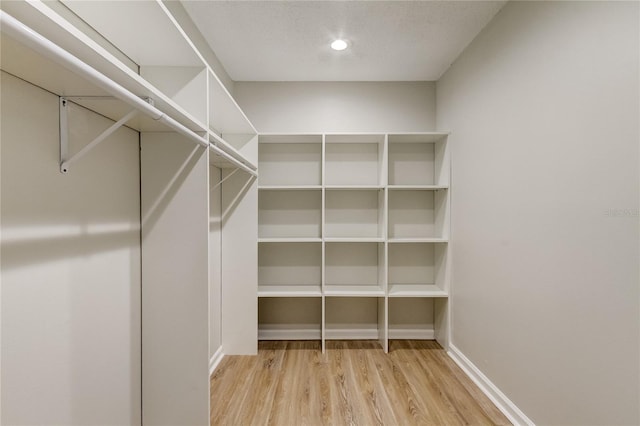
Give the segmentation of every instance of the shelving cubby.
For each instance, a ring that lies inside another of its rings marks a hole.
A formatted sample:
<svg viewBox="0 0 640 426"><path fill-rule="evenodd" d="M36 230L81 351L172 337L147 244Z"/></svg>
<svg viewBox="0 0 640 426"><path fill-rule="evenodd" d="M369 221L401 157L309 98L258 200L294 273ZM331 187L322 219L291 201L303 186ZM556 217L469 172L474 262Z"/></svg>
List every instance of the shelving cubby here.
<svg viewBox="0 0 640 426"><path fill-rule="evenodd" d="M447 133L426 133L416 134L394 134L388 135L388 183L389 187L447 188L450 182L449 169L449 157L447 145Z"/></svg>
<svg viewBox="0 0 640 426"><path fill-rule="evenodd" d="M386 299L382 297L325 297L325 320L324 327L326 340L379 340L386 351Z"/></svg>
<svg viewBox="0 0 640 426"><path fill-rule="evenodd" d="M327 188L356 187L383 187L386 181L385 135L360 135L350 134L348 135L325 135L325 175L324 184Z"/></svg>
<svg viewBox="0 0 640 426"><path fill-rule="evenodd" d="M447 261L448 247L446 243L403 242L401 243L388 243L388 297L447 297L449 285L448 266Z"/></svg>
<svg viewBox="0 0 640 426"><path fill-rule="evenodd" d="M385 252L385 243L367 242L325 242L325 263L323 292L325 296L346 297L380 296L384 296L386 291Z"/></svg>
<svg viewBox="0 0 640 426"><path fill-rule="evenodd" d="M322 243L316 242L289 243L285 242L261 242L258 248L258 297L308 297L315 296L319 297L323 294L321 288L322 282Z"/></svg>
<svg viewBox="0 0 640 426"><path fill-rule="evenodd" d="M423 297L388 298L388 339L413 339L432 340L438 338L437 333L442 332L442 315L445 315L446 299Z"/></svg>
<svg viewBox="0 0 640 426"><path fill-rule="evenodd" d="M390 241L403 239L445 241L448 239L449 214L449 198L448 189L400 189L390 188L388 199L388 236Z"/></svg>
<svg viewBox="0 0 640 426"><path fill-rule="evenodd" d="M366 239L383 239L385 235L385 205L384 189L342 189L325 189L325 211L324 236L327 241L331 239L359 238Z"/></svg>
<svg viewBox="0 0 640 426"><path fill-rule="evenodd" d="M258 299L258 340L322 340L322 313L323 309L321 297L300 297L296 298L280 297L268 297Z"/></svg>
<svg viewBox="0 0 640 426"><path fill-rule="evenodd" d="M258 236L261 240L268 239L289 239L320 240L322 236L322 189L288 190L284 189L270 190L261 189L258 195Z"/></svg>
<svg viewBox="0 0 640 426"><path fill-rule="evenodd" d="M259 162L260 166L259 187L264 188L272 187L289 188L303 187L321 188L322 182L322 135L259 135Z"/></svg>

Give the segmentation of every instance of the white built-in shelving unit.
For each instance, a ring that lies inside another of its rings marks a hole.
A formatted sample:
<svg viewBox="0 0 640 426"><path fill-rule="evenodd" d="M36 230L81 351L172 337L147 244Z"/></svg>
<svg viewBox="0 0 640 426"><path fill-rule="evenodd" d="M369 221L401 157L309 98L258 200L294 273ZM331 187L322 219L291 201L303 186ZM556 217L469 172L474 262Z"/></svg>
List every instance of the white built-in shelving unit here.
<svg viewBox="0 0 640 426"><path fill-rule="evenodd" d="M448 343L450 254L449 245L450 162L446 133L359 134L269 134L259 136L259 247L258 294L259 300L258 339L308 339L325 341L331 339L377 339L387 351L389 338L437 339L445 348Z"/></svg>
<svg viewBox="0 0 640 426"><path fill-rule="evenodd" d="M227 354L251 354L257 351L257 214L257 132L205 58L213 55L198 48L187 34L195 28L180 3L157 0L139 1L36 1L2 2L2 69L61 97L61 107L69 101L118 122L135 108L139 113L122 123L140 132L142 283L142 409L145 424L209 424L209 403L210 335L222 336L217 345ZM287 236L277 215L267 216L266 231L270 236ZM210 303L221 304L220 297L209 297L210 284L216 282L225 298L223 306L211 311ZM283 273L267 264L268 277L276 286ZM285 244L268 259L277 264L290 248ZM70 112L68 118L69 137L73 137L73 126L79 125ZM309 195L303 194L299 202L308 203ZM213 334L210 327L223 327ZM61 134L67 130L61 119ZM300 252L313 255L307 247ZM73 167L63 171L74 174Z"/></svg>

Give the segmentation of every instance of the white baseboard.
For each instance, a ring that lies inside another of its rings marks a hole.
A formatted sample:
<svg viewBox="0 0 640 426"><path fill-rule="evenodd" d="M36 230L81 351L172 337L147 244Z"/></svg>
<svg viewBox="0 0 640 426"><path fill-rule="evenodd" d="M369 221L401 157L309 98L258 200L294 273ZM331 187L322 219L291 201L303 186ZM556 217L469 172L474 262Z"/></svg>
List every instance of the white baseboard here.
<svg viewBox="0 0 640 426"><path fill-rule="evenodd" d="M405 328L407 329L399 328L389 328L388 333L389 339L400 339L423 340L435 340L435 331L432 329L423 329Z"/></svg>
<svg viewBox="0 0 640 426"><path fill-rule="evenodd" d="M521 425L536 426L511 400L509 400L457 347L450 343L448 354L456 363L509 420L515 425Z"/></svg>
<svg viewBox="0 0 640 426"><path fill-rule="evenodd" d="M325 339L332 340L379 340L379 334L377 329L368 328L364 329L348 329L336 328L334 329L325 329Z"/></svg>
<svg viewBox="0 0 640 426"><path fill-rule="evenodd" d="M258 329L258 340L321 340L321 331L318 329L307 329L303 328L299 329L272 329L265 328L261 329Z"/></svg>
<svg viewBox="0 0 640 426"><path fill-rule="evenodd" d="M322 337L321 330L315 327L313 328L295 327L287 328L264 327L258 329L258 340L320 340ZM377 328L352 329L344 328L325 329L325 338L331 340L379 340L379 335ZM414 335L416 335L415 330L411 330Z"/></svg>
<svg viewBox="0 0 640 426"><path fill-rule="evenodd" d="M224 347L220 346L210 359L209 366L209 370L210 376L211 376L223 358L224 357L223 348Z"/></svg>

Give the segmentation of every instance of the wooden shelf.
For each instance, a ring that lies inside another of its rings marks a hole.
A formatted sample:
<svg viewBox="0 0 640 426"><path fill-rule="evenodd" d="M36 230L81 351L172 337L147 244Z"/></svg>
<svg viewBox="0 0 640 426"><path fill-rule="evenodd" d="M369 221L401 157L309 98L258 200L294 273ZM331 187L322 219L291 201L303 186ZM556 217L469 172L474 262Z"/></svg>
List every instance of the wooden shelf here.
<svg viewBox="0 0 640 426"><path fill-rule="evenodd" d="M276 286L270 285L258 285L258 297L318 297L322 296L321 286L303 285L280 285Z"/></svg>
<svg viewBox="0 0 640 426"><path fill-rule="evenodd" d="M258 186L258 189L264 191L270 191L268 190L275 191L280 190L287 191L291 191L314 190L321 190L323 186L317 185L310 185L306 186L302 185L270 185L268 186Z"/></svg>
<svg viewBox="0 0 640 426"><path fill-rule="evenodd" d="M64 67L32 50L3 34L2 39L2 69L59 96L71 96L73 102L116 121L126 115L132 108L120 100L113 98L111 94L69 71ZM82 34L77 35L84 40L73 40L77 46L75 50L86 51L87 47L84 42L90 43L96 50L91 53L86 62L137 96L153 99L155 107L170 116L189 129L196 132L204 132L206 127L204 123L194 117L188 112L105 50ZM167 126L149 117L140 114L127 122L127 126L139 131L169 131Z"/></svg>
<svg viewBox="0 0 640 426"><path fill-rule="evenodd" d="M390 243L448 243L450 239L446 238L432 237L426 237L412 238L406 237L408 238L389 238L388 241Z"/></svg>
<svg viewBox="0 0 640 426"><path fill-rule="evenodd" d="M287 133L260 133L260 138L259 140L261 144L322 144L322 134L309 134Z"/></svg>
<svg viewBox="0 0 640 426"><path fill-rule="evenodd" d="M135 62L139 65L190 66L203 65L204 61L188 39L185 33L176 24L162 3L154 1L120 2L105 1L100 3L100 7L96 7L95 2L82 2L62 0L64 4ZM144 31L139 30L142 21L144 25ZM131 32L135 30L135 37Z"/></svg>
<svg viewBox="0 0 640 426"><path fill-rule="evenodd" d="M258 133L250 121L215 73L209 68L208 72L209 84L209 129L223 138L228 134L247 134L254 135Z"/></svg>
<svg viewBox="0 0 640 426"><path fill-rule="evenodd" d="M430 191L445 190L450 187L447 185L389 185L388 188L390 190L425 190Z"/></svg>
<svg viewBox="0 0 640 426"><path fill-rule="evenodd" d="M433 284L393 284L389 283L389 297L448 297L447 292Z"/></svg>
<svg viewBox="0 0 640 426"><path fill-rule="evenodd" d="M336 297L381 297L385 296L385 292L381 287L374 285L325 285L323 293L325 296Z"/></svg>
<svg viewBox="0 0 640 426"><path fill-rule="evenodd" d="M318 237L272 237L268 238L258 238L258 243L314 243L318 243L322 242L322 238Z"/></svg>
<svg viewBox="0 0 640 426"><path fill-rule="evenodd" d="M321 340L322 336L322 332L321 325L293 324L260 324L258 328L258 340L262 341L277 340Z"/></svg>
<svg viewBox="0 0 640 426"><path fill-rule="evenodd" d="M381 243L385 241L385 239L381 237L325 237L323 240L328 243Z"/></svg>
<svg viewBox="0 0 640 426"><path fill-rule="evenodd" d="M384 186L380 185L327 185L324 187L328 190L379 190L384 189Z"/></svg>
<svg viewBox="0 0 640 426"><path fill-rule="evenodd" d="M442 140L451 134L448 132L415 132L413 133L389 134L388 139L390 144L399 143L434 143Z"/></svg>

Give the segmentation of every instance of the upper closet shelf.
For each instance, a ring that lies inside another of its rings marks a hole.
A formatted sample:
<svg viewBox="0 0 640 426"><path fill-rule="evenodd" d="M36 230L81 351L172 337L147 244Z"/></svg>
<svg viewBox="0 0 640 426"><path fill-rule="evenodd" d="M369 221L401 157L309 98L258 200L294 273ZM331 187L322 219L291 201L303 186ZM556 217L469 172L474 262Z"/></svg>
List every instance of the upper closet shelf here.
<svg viewBox="0 0 640 426"><path fill-rule="evenodd" d="M450 187L447 185L389 185L388 188L392 190L431 190L429 191L447 189Z"/></svg>
<svg viewBox="0 0 640 426"><path fill-rule="evenodd" d="M2 9L28 28L30 33L37 33L78 60L86 68L91 68L125 90L140 98L149 98L155 108L214 146L254 171L257 167L239 152L236 135L242 135L241 141L255 135L256 131L161 1L103 2L64 2L86 22L78 20L72 24L73 15L62 3L35 1L29 2L2 2ZM2 69L116 121L132 110L130 105L91 78L14 34L9 37L3 29L2 40ZM140 131L168 131L166 123L144 114L139 114L125 125ZM228 164L223 153L219 164ZM206 133L215 133L215 137L207 140ZM212 128L214 124L223 130ZM30 49L24 49L26 43Z"/></svg>
<svg viewBox="0 0 640 426"><path fill-rule="evenodd" d="M204 66L204 61L191 42L161 1L150 0L146 1L80 1L60 0L65 5L113 44L135 63L141 66Z"/></svg>
<svg viewBox="0 0 640 426"><path fill-rule="evenodd" d="M447 132L418 132L414 133L389 134L389 143L433 143L441 140L447 137L451 133Z"/></svg>
<svg viewBox="0 0 640 426"><path fill-rule="evenodd" d="M257 134L255 129L199 51L162 1L157 0L145 1L93 1L83 2L62 0L65 5L89 24L140 67L141 75L145 74L145 69L164 68L164 69L181 68L188 74L186 78L195 80L197 72L201 69L206 69L208 78L209 108L209 129L220 136L228 133ZM207 92L205 83L202 87L202 93Z"/></svg>
<svg viewBox="0 0 640 426"><path fill-rule="evenodd" d="M159 80L177 77L177 72L170 76L151 71L151 76L145 77L137 73L139 64L129 61L125 63L96 41L101 35L88 36L50 6L58 5L59 12L65 12L64 6L54 2L36 1L29 2L3 2L1 6L4 10L23 24L58 46L137 96L151 98L158 109L173 117L183 125L193 131L204 132L206 127L205 115L188 111L192 107L183 99L187 93L172 93L166 85L158 84ZM112 95L85 79L69 73L69 69L61 65L54 59L35 52L29 52L19 45L7 52L3 43L3 69L58 95L74 98L74 102L86 107L114 120L118 120L128 111L128 107L115 99L108 99ZM152 119L141 116L129 122L128 126L141 131L166 131L166 127ZM207 74L203 73L199 79L193 78L192 85L184 90L196 90ZM129 4L133 6L141 4L156 5L154 1L148 2L104 2L110 5ZM92 6L95 2L70 2L75 6ZM159 14L150 13L149 17L139 21L144 22ZM165 50L167 58L174 56L173 52ZM121 18L114 20L125 28ZM140 65L140 73L144 75L145 69ZM204 63L200 61L199 67L204 69ZM164 33L174 33L165 29ZM189 79L184 74L182 80ZM206 99L201 104L206 106ZM192 59L197 57L191 53ZM166 59L174 63L174 59ZM104 12L108 14L109 7ZM185 42L184 47L190 47Z"/></svg>
<svg viewBox="0 0 640 426"><path fill-rule="evenodd" d="M225 134L257 134L256 130L226 88L215 74L209 68L209 129L220 136L224 138Z"/></svg>

